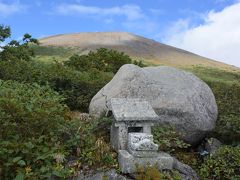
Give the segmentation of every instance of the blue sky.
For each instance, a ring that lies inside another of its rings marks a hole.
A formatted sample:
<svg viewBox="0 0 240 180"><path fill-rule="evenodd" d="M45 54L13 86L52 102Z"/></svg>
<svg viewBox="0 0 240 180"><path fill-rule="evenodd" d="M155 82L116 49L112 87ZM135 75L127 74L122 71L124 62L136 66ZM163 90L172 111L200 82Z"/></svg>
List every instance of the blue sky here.
<svg viewBox="0 0 240 180"><path fill-rule="evenodd" d="M50 35L77 32L117 31L124 31L136 34L191 51L204 56L216 59L223 62L240 66L240 55L231 55L233 51L240 50L240 40L235 42L240 36L240 31L237 31L240 26L240 19L238 14L240 14L240 2L237 0L147 0L105 0L101 1L97 0L30 0L0 0L0 24L11 25L12 31L12 37L17 39L27 32L38 38ZM228 29L236 29L230 37ZM227 27L223 26L223 28L217 25L228 23ZM227 48L228 49L225 53L219 54L222 50ZM221 37L225 37L224 40L220 41ZM225 36L221 36L223 32ZM229 42L226 43L227 38Z"/></svg>

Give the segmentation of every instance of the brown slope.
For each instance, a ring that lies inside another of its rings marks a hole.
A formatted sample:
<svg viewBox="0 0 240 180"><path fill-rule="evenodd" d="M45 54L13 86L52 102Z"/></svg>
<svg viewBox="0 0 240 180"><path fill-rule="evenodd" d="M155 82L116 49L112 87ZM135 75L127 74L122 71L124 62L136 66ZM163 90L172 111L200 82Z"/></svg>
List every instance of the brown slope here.
<svg viewBox="0 0 240 180"><path fill-rule="evenodd" d="M131 57L139 59L143 59L146 63L158 65L166 65L178 67L189 67L195 65L200 65L213 67L217 67L222 69L233 70L239 70L239 68L216 61L196 55L187 51L163 44L156 41L139 36L132 34L124 32L93 32L91 33L85 33L65 34L52 36L40 39L40 44L43 46L52 46L73 47L79 49L81 52L86 53L92 50L102 47L109 48L124 52L130 55Z"/></svg>

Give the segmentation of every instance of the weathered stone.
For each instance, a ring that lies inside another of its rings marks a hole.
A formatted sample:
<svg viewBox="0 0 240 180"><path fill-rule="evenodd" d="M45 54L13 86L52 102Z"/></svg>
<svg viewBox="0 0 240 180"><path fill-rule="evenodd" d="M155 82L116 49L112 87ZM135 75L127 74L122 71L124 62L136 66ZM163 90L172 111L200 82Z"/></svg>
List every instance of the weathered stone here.
<svg viewBox="0 0 240 180"><path fill-rule="evenodd" d="M130 178L125 177L117 173L116 170L113 169L105 172L101 171L91 174L84 175L82 174L75 178L72 179L76 180L103 180L105 178L108 180L130 180Z"/></svg>
<svg viewBox="0 0 240 180"><path fill-rule="evenodd" d="M197 174L191 167L187 165L182 163L175 158L174 157L173 169L177 170L180 173L183 180L197 180L199 179Z"/></svg>
<svg viewBox="0 0 240 180"><path fill-rule="evenodd" d="M119 150L118 153L118 158L119 166L122 172L125 173L136 173L137 171L137 166L144 167L157 165L158 169L161 170L167 169L171 170L173 167L174 159L169 155L165 153L157 153L159 154L155 157L145 157L143 158L139 157L135 157L125 150Z"/></svg>
<svg viewBox="0 0 240 180"><path fill-rule="evenodd" d="M112 111L114 117L116 121L157 121L159 118L157 114L156 114L151 106L147 101L143 99L131 98L113 98L108 102L108 110Z"/></svg>
<svg viewBox="0 0 240 180"><path fill-rule="evenodd" d="M113 116L113 120L111 128L111 134L110 139L112 147L117 151L121 149L122 150L126 150L127 148L127 144L128 134L132 132L137 132L142 133L151 134L151 126L153 126L157 121L159 117L157 115L154 111L150 104L147 101L138 99L124 98L112 98L109 102L108 108L109 107L107 115L108 114L112 114Z"/></svg>
<svg viewBox="0 0 240 180"><path fill-rule="evenodd" d="M129 133L128 136L128 149L127 149L129 153L133 155L135 157L152 157L157 156L158 145L153 143L153 136L145 133Z"/></svg>
<svg viewBox="0 0 240 180"><path fill-rule="evenodd" d="M143 68L133 65L123 65L111 81L96 94L91 101L89 109L91 115L99 116L106 112L109 108L107 102L112 98L139 98L148 101L156 113L160 118L159 123L169 123L176 126L177 130L181 135L183 139L192 144L200 141L205 136L207 132L212 130L215 126L215 122L217 117L217 107L214 96L210 88L201 80L192 74L187 72L170 67L160 66L162 67L149 67Z"/></svg>
<svg viewBox="0 0 240 180"><path fill-rule="evenodd" d="M220 148L222 144L218 139L214 138L210 138L206 140L205 146L205 150L211 154L213 154Z"/></svg>

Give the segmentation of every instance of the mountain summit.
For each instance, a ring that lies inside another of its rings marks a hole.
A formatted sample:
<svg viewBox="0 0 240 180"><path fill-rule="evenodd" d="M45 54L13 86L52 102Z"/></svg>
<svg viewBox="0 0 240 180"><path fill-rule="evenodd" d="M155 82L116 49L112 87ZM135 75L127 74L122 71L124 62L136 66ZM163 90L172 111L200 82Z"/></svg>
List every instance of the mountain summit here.
<svg viewBox="0 0 240 180"><path fill-rule="evenodd" d="M239 68L206 58L200 56L184 50L163 44L153 40L129 33L123 32L85 32L87 33L82 33L64 34L51 36L43 38L39 40L42 46L51 46L70 47L78 49L83 54L87 53L91 50L95 50L101 47L113 49L124 52L129 55L134 59L138 59L146 61L145 63L157 65L165 65L179 67L189 67L195 65L201 65L211 67L218 67L218 68L231 70L232 69L237 69Z"/></svg>

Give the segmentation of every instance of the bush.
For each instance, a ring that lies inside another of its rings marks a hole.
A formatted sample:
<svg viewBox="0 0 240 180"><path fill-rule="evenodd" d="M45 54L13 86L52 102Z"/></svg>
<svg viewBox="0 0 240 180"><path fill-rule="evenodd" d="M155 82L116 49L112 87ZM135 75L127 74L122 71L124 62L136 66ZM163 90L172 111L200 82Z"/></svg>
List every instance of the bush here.
<svg viewBox="0 0 240 180"><path fill-rule="evenodd" d="M7 62L0 62L0 79L7 80L15 80L20 82L24 82L31 83L35 82L41 85L48 85L54 90L58 92L64 96L66 104L70 107L71 110L79 110L83 112L87 112L89 104L93 96L112 78L113 74L99 71L95 69L91 69L90 71L86 72L81 72L71 69L73 68L66 67L61 64L57 63L50 64L46 64L38 62L30 62L20 61L15 63Z"/></svg>
<svg viewBox="0 0 240 180"><path fill-rule="evenodd" d="M230 72L222 70L210 68L202 67L196 67L192 69L194 73L208 84L212 90L215 96L218 108L219 115L216 123L216 127L213 135L222 141L228 144L240 144L240 110L239 106L240 102L240 72Z"/></svg>
<svg viewBox="0 0 240 180"><path fill-rule="evenodd" d="M169 171L159 171L157 166L156 165L154 166L147 166L146 168L139 166L137 166L137 174L135 179L138 180L158 180L162 179L167 180L173 180L171 179L177 180L181 180L181 177L179 173L178 172L173 170Z"/></svg>
<svg viewBox="0 0 240 180"><path fill-rule="evenodd" d="M203 163L200 167L199 174L200 175L202 179L240 179L240 168L239 170L240 164L240 147L235 147L223 146L213 155L210 156L205 159Z"/></svg>
<svg viewBox="0 0 240 180"><path fill-rule="evenodd" d="M57 172L53 164L55 154L59 154L63 149L58 142L60 134L59 130L69 118L69 111L66 105L63 104L63 98L53 91L48 87L42 87L36 84L23 84L11 81L0 81L0 121L1 125L0 136L0 168L2 177L9 178L13 178L17 175L18 177L25 175L26 177L35 176L43 177L51 175L50 172L57 173ZM61 174L65 174L64 170Z"/></svg>
<svg viewBox="0 0 240 180"><path fill-rule="evenodd" d="M211 86L216 97L219 113L215 131L217 137L221 138L222 141L229 144L239 144L240 142L240 110L239 106L240 102L240 83L238 84L233 84L229 85L220 83L216 83L212 85Z"/></svg>
<svg viewBox="0 0 240 180"><path fill-rule="evenodd" d="M62 103L64 99L55 92L47 87L42 87L36 84L21 84L16 82L8 81L0 81L0 125L1 123L0 137L4 139L13 136L18 135L20 139L24 139L28 137L37 138L43 135L47 134L52 133L62 124L67 120L68 108Z"/></svg>
<svg viewBox="0 0 240 180"><path fill-rule="evenodd" d="M182 140L180 139L178 134L174 129L172 126L168 125L160 125L162 126L157 126L152 129L153 136L154 138L154 142L159 145L159 150L163 151L172 152L176 150L177 149L184 149L189 147L190 145L186 143Z"/></svg>
<svg viewBox="0 0 240 180"><path fill-rule="evenodd" d="M129 64L133 62L132 61L129 56L123 53L124 52L120 52L113 50L109 50L105 48L101 48L96 50L96 52L91 51L88 53L90 54L78 56L80 55L74 55L68 59L70 60L65 62L65 65L76 68L77 70L82 71L88 71L88 70L93 68L99 70L99 71L110 72L116 73L121 66L125 64Z"/></svg>
<svg viewBox="0 0 240 180"><path fill-rule="evenodd" d="M42 87L36 84L23 84L11 81L0 81L0 121L1 125L0 134L0 177L3 179L13 179L16 177L20 179L33 178L43 179L54 176L65 178L73 175L78 168L87 169L84 167L109 167L116 166L116 154L112 152L108 144L99 134L96 127L109 124L107 120L102 119L98 120L87 119L86 121L82 121L72 118L71 114L66 105L62 104L64 99L48 87ZM70 159L76 159L76 165L72 166L66 165Z"/></svg>

